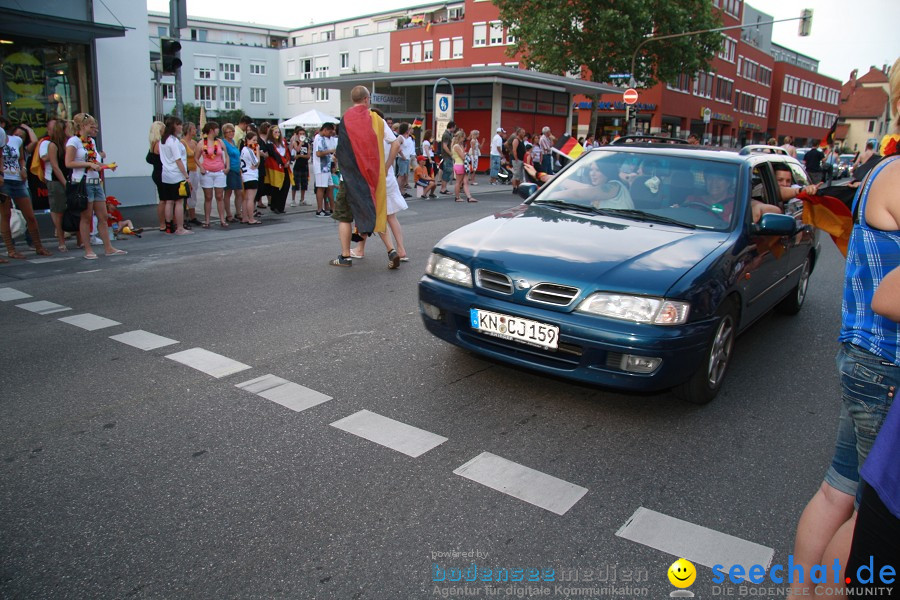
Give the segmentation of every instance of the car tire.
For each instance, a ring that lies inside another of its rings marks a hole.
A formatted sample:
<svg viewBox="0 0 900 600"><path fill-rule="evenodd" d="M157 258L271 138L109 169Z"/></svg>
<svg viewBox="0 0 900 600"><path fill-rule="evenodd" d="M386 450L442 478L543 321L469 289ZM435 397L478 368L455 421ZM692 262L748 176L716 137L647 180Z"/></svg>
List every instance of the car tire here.
<svg viewBox="0 0 900 600"><path fill-rule="evenodd" d="M735 340L737 336L738 318L738 311L733 299L728 299L722 304L717 312L718 318L713 336L710 340L704 355L704 361L691 378L674 390L676 396L689 403L700 405L706 404L713 400L719 392L732 356Z"/></svg>
<svg viewBox="0 0 900 600"><path fill-rule="evenodd" d="M781 301L774 309L781 314L788 315L795 315L799 313L804 303L808 289L808 283L811 272L811 258L807 256L801 268L801 275L797 285L791 290L790 294Z"/></svg>

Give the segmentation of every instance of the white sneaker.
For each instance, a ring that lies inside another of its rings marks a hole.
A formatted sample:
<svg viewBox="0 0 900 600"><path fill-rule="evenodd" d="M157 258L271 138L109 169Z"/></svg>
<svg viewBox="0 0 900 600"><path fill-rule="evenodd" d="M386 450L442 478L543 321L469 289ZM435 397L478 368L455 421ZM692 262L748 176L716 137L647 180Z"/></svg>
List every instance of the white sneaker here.
<svg viewBox="0 0 900 600"><path fill-rule="evenodd" d="M293 201L290 202L290 207L295 207L298 205Z"/></svg>
<svg viewBox="0 0 900 600"><path fill-rule="evenodd" d="M103 245L103 241L98 237L94 236L92 236L90 241L92 246L93 245Z"/></svg>

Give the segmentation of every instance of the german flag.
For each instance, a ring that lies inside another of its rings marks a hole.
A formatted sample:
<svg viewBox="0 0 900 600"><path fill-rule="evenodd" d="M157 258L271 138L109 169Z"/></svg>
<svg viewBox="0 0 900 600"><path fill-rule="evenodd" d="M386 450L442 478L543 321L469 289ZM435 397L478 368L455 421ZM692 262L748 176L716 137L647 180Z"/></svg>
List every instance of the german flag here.
<svg viewBox="0 0 900 600"><path fill-rule="evenodd" d="M584 152L584 148L578 142L575 138L568 134L563 134L557 141L553 148L553 150L573 160L579 157Z"/></svg>
<svg viewBox="0 0 900 600"><path fill-rule="evenodd" d="M837 119L835 119L829 131L824 138L820 141L819 147L824 148L830 145L834 142L834 136L838 122Z"/></svg>
<svg viewBox="0 0 900 600"><path fill-rule="evenodd" d="M826 195L809 195L802 192L796 197L803 201L803 208L802 219L804 223L814 226L829 234L840 251L846 258L850 236L853 226L852 211L845 202L838 198Z"/></svg>
<svg viewBox="0 0 900 600"><path fill-rule="evenodd" d="M354 105L345 112L340 124L336 156L343 178L338 194L345 194L359 232L363 235L368 235L374 232L382 233L386 231L386 173L384 159L383 137L385 124L380 116L363 105Z"/></svg>
<svg viewBox="0 0 900 600"><path fill-rule="evenodd" d="M415 118L412 124L413 129L414 128L418 128L422 127L424 120L419 118Z"/></svg>

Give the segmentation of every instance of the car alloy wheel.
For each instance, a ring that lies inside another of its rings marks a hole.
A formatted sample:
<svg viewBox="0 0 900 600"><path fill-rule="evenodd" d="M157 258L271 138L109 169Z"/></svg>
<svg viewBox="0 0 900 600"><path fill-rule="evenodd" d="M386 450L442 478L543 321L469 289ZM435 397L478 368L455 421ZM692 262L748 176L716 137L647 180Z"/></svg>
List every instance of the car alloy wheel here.
<svg viewBox="0 0 900 600"><path fill-rule="evenodd" d="M720 321L708 355L707 383L710 388L717 389L720 385L729 362L733 347L735 335L735 328L732 316L729 312Z"/></svg>

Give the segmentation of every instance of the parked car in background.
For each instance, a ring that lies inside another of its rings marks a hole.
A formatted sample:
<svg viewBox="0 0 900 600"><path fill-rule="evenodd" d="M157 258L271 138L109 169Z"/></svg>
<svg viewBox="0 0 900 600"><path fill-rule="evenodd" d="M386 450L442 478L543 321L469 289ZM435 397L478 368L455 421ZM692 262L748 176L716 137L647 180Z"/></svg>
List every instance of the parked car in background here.
<svg viewBox="0 0 900 600"><path fill-rule="evenodd" d="M848 177L852 177L853 173L853 169L852 165L855 159L856 154L840 154L837 170L834 178L837 179Z"/></svg>
<svg viewBox="0 0 900 600"><path fill-rule="evenodd" d="M694 147L638 143L599 147L581 156L540 189L525 183L519 189L530 195L524 203L482 219L450 233L435 245L419 284L419 307L425 327L438 338L487 357L548 374L619 389L649 391L671 388L685 400L700 404L712 400L721 388L738 333L774 308L795 315L805 300L809 278L819 254L818 231L802 223L800 214L766 214L753 223L752 200L782 208L773 163L788 164L798 185L808 181L800 162L786 155L763 152L713 151Z"/></svg>

